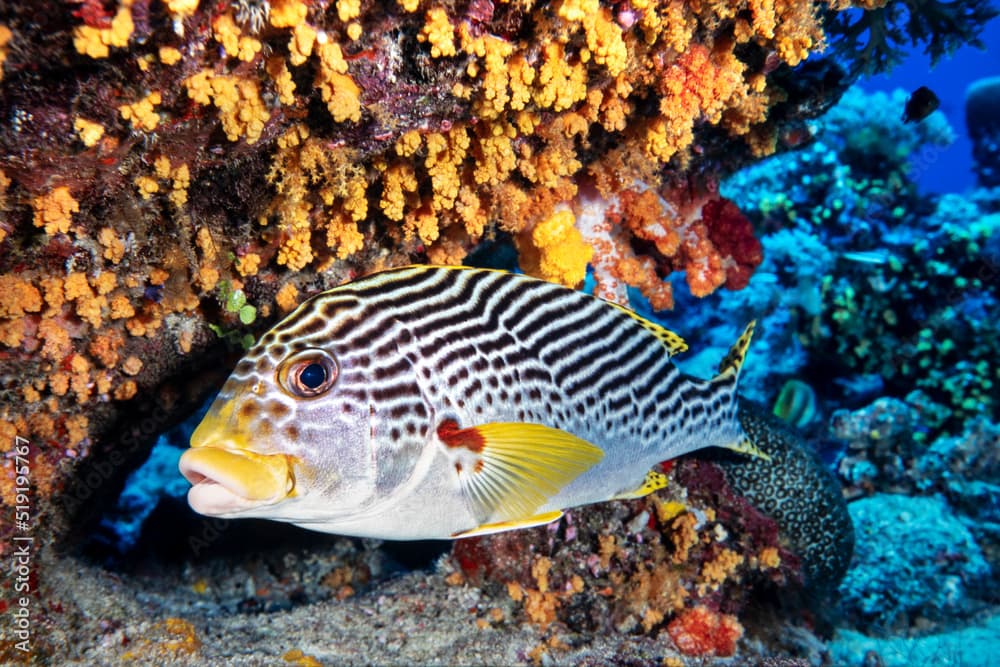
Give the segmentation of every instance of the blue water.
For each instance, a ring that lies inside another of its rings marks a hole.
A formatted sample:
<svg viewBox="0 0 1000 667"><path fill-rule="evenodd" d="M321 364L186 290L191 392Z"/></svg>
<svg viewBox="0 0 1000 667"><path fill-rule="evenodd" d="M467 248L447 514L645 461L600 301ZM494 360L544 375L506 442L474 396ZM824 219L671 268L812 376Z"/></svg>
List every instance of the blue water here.
<svg viewBox="0 0 1000 667"><path fill-rule="evenodd" d="M862 79L858 84L866 91L891 91L898 88L911 92L924 85L935 91L941 101L940 109L946 116L956 135L955 142L939 154L939 158L918 174L917 180L924 192L962 192L974 185L974 178L971 168L971 146L965 124L964 103L966 89L974 81L980 78L1000 75L1000 19L994 19L984 28L981 38L987 49L982 50L971 47L964 47L932 68L929 57L918 51L911 54L905 62L890 73Z"/></svg>

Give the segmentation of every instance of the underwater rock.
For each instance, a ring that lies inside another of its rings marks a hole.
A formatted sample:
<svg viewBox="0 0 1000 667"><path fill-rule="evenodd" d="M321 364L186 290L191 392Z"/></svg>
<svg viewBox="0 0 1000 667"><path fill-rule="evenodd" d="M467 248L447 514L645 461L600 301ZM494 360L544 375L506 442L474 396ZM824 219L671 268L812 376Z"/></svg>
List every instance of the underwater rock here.
<svg viewBox="0 0 1000 667"><path fill-rule="evenodd" d="M842 409L834 412L830 419L830 431L833 436L847 442L847 453L840 462L838 473L855 489L854 496L859 493L858 489L898 492L913 491L916 483L915 475L910 472L914 461L929 445L923 433L926 429L916 408L906 402L890 397L883 397L860 409L852 411Z"/></svg>
<svg viewBox="0 0 1000 667"><path fill-rule="evenodd" d="M993 570L1000 573L1000 425L983 418L968 420L962 434L955 436L943 435L934 440L928 449L915 464L921 476L920 485L922 490L942 493L957 511L963 513L963 520L977 540Z"/></svg>
<svg viewBox="0 0 1000 667"><path fill-rule="evenodd" d="M984 188L1000 186L1000 76L977 80L967 89L965 103L966 123L973 146L974 168L979 186Z"/></svg>
<svg viewBox="0 0 1000 667"><path fill-rule="evenodd" d="M893 667L936 666L945 667L996 667L996 639L1000 634L1000 615L993 615L984 621L954 631L918 637L899 637L877 638L849 630L839 630L835 639L829 645L830 654L834 665Z"/></svg>
<svg viewBox="0 0 1000 667"><path fill-rule="evenodd" d="M941 497L915 497L891 494L878 494L849 503L849 508L857 536L854 561L840 587L843 605L854 626L868 634L905 633L922 628L926 631L932 623L939 625L969 614L976 609L974 598L979 584L990 575L990 568L972 535Z"/></svg>

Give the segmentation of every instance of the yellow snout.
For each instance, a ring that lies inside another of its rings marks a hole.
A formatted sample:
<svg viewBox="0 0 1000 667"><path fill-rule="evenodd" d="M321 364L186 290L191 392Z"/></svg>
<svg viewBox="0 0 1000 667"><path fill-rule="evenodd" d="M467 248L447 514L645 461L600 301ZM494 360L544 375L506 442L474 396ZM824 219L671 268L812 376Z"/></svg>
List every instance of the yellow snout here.
<svg viewBox="0 0 1000 667"><path fill-rule="evenodd" d="M181 456L179 470L192 485L217 484L233 495L243 499L253 501L274 502L290 495L294 489L293 467L289 456L281 454L264 455L240 449L228 449L212 446L190 448Z"/></svg>

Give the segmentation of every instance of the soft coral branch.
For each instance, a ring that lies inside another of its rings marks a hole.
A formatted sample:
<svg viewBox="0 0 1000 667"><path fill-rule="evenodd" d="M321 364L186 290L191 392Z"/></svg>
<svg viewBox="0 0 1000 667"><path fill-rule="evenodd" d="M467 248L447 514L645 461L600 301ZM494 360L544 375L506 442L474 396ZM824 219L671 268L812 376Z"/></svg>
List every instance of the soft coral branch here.
<svg viewBox="0 0 1000 667"><path fill-rule="evenodd" d="M902 61L908 49L923 44L933 66L943 57L949 55L960 46L971 45L981 49L985 48L979 36L985 24L1000 13L991 0L954 0L950 2L938 0L862 0L853 4L866 10L839 12L830 23L827 30L834 38L835 48L847 56L852 65L852 75L869 75L890 70Z"/></svg>

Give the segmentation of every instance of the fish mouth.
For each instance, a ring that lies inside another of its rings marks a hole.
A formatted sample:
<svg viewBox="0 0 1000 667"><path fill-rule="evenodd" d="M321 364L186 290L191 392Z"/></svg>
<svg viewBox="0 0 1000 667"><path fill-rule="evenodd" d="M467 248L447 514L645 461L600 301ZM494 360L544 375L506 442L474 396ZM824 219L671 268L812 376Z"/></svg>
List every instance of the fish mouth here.
<svg viewBox="0 0 1000 667"><path fill-rule="evenodd" d="M265 455L245 450L213 446L202 446L189 449L182 455L179 464L179 471L192 486L188 493L188 502L193 509L201 514L211 516L228 516L275 503L291 495L295 487L292 463L289 456L280 454Z"/></svg>

